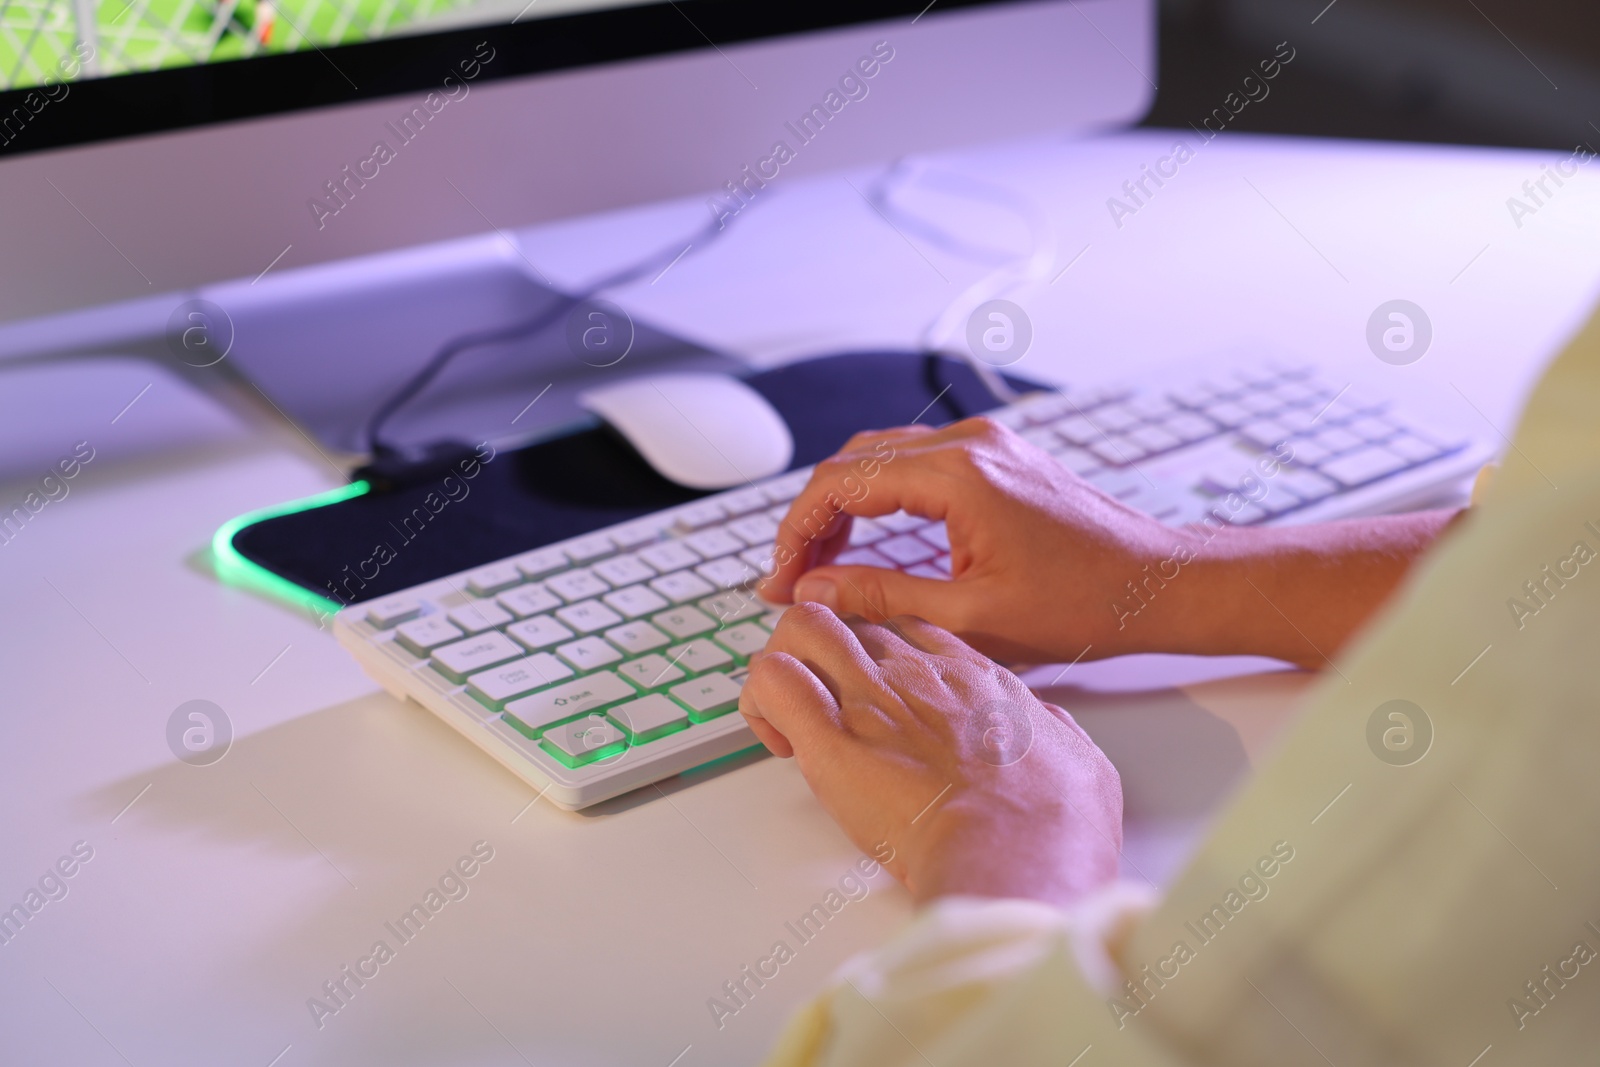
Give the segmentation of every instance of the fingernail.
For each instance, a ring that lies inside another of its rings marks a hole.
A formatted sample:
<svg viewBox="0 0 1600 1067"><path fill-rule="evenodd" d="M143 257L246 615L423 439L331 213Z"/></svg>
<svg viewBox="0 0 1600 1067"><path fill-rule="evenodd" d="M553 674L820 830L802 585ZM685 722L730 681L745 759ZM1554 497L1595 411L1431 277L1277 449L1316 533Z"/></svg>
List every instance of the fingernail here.
<svg viewBox="0 0 1600 1067"><path fill-rule="evenodd" d="M831 609L837 609L839 601L838 591L834 582L828 579L819 577L804 577L797 583L794 592L796 602L812 602L821 604Z"/></svg>

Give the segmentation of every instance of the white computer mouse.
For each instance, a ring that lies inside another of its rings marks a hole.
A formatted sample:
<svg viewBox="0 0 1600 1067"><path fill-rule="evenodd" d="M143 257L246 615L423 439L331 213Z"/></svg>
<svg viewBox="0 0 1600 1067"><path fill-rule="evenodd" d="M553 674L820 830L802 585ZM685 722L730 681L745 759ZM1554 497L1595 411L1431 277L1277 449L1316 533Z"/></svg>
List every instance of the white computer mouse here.
<svg viewBox="0 0 1600 1067"><path fill-rule="evenodd" d="M787 470L794 453L793 437L782 417L763 396L737 378L717 373L689 372L632 377L614 384L582 392L578 403L614 427L662 477L693 489L718 490L746 484Z"/></svg>

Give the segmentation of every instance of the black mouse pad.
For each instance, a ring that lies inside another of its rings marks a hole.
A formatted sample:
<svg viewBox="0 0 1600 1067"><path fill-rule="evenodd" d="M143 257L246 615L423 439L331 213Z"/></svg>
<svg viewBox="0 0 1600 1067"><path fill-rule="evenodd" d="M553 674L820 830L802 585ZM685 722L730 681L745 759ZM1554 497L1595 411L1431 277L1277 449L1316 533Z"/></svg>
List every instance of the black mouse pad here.
<svg viewBox="0 0 1600 1067"><path fill-rule="evenodd" d="M267 518L233 531L230 547L245 560L337 603L361 602L708 495L662 479L615 431L597 426L495 456L487 462L439 475L391 491L373 491L328 505ZM919 422L937 425L992 409L998 404L967 364L939 356L899 352L838 354L783 366L745 378L786 420L796 445L791 469L808 466L828 457L857 431ZM1016 389L1040 388L1026 380L1008 379Z"/></svg>

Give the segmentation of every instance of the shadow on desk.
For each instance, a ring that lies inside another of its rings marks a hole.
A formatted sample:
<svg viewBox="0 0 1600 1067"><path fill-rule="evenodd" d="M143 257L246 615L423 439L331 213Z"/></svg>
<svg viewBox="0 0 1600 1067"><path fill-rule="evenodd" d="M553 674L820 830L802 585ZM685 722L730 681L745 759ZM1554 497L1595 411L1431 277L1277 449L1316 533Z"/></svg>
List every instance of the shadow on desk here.
<svg viewBox="0 0 1600 1067"><path fill-rule="evenodd" d="M736 1022L719 1031L707 1015L706 1001L813 906L858 857L810 796L792 761L745 759L707 777L680 779L585 815L558 811L433 716L377 693L251 733L248 721L226 757L208 768L171 762L85 795L86 816L108 822L139 793L115 825L119 883L108 921L124 971L131 960L161 990L159 1004L204 1004L203 1023L179 1025L148 998L130 997L126 1015L99 1019L144 1061L265 1061L290 1043L297 1063L478 1064L530 1061L578 1065L670 1060L692 1041L697 1063L754 1062L782 1021L848 955L884 940L909 913L909 899L884 874ZM1052 687L1042 695L1072 712L1118 765L1126 788L1128 874L1166 885L1205 825L1266 749L1309 679L1296 671L1164 689ZM627 1028L595 1030L594 1005L608 997L629 1002ZM394 955L357 986L346 977L382 940ZM440 881L482 842L494 851L470 878ZM439 907L401 938L397 927L437 889ZM345 983L342 1003L327 992L329 982Z"/></svg>
<svg viewBox="0 0 1600 1067"><path fill-rule="evenodd" d="M1307 671L1280 669L1165 688L1097 688L1090 686L1041 686L1034 689L1042 699L1066 709L1108 756L1121 774L1124 794L1124 875L1164 889L1177 875L1217 814L1248 778L1254 766L1269 755L1281 730L1292 720L1316 674Z"/></svg>

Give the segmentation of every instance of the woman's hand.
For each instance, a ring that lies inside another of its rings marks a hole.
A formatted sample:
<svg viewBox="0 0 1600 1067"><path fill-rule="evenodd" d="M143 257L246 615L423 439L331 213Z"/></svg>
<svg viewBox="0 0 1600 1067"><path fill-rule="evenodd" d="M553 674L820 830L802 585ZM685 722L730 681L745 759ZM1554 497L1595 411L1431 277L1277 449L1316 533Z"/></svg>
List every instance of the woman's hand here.
<svg viewBox="0 0 1600 1067"><path fill-rule="evenodd" d="M802 604L786 612L743 687L739 709L771 752L794 759L819 800L857 846L881 860L922 901L949 894L1031 898L1062 905L1116 877L1121 838L1121 780L1110 762L1062 709L1040 702L1020 680L948 633L920 619L902 616L875 625L857 617L841 618L818 604Z"/></svg>
<svg viewBox="0 0 1600 1067"><path fill-rule="evenodd" d="M1412 565L1460 513L1431 511L1302 526L1229 528L1223 520L1174 529L1109 497L997 422L977 417L940 429L908 428L859 434L836 456L820 464L779 528L773 574L758 591L773 603L810 601L875 620L908 613L927 619L1002 662L1062 662L1139 652L1269 656L1321 668L1391 596ZM837 566L833 561L848 546L852 516L883 516L900 510L945 522L951 547L952 581L925 579L871 566ZM1269 483L1293 451L1282 445L1278 454L1240 463L1256 482Z"/></svg>
<svg viewBox="0 0 1600 1067"><path fill-rule="evenodd" d="M1145 580L1148 570L1194 539L1104 495L1044 452L992 420L975 417L937 431L914 428L863 433L852 439L838 455L818 465L810 482L794 502L777 538L777 570L760 591L771 602L812 601L872 619L913 613L951 631L981 651L1007 662L1052 662L1076 660L1092 644L1095 658L1147 648L1163 639L1150 624L1131 635L1115 605L1132 600L1127 585ZM830 565L848 545L852 516L880 516L902 510L946 523L951 546L952 582L918 578L880 568Z"/></svg>

